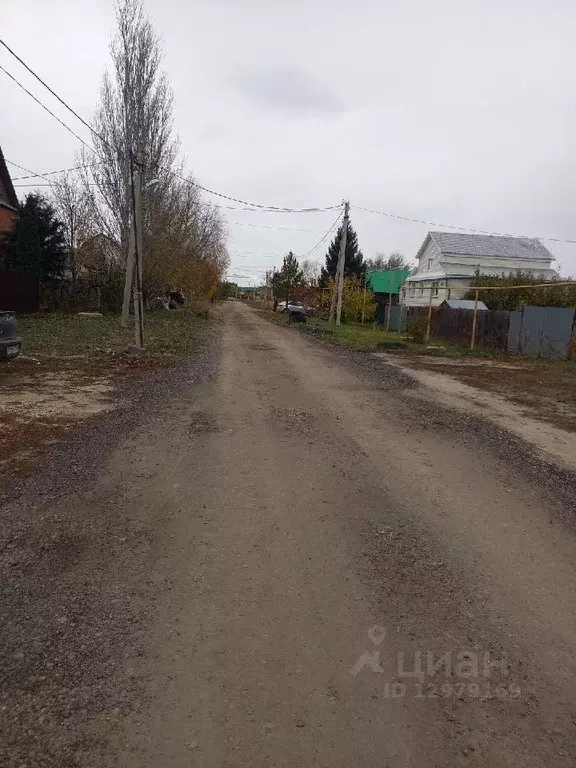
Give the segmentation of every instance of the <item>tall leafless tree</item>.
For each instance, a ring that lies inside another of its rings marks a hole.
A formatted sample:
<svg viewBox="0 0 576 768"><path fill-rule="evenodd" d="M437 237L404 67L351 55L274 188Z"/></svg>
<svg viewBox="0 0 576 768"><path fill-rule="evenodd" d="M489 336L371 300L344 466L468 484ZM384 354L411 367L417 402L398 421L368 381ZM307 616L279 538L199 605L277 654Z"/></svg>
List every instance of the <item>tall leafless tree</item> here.
<svg viewBox="0 0 576 768"><path fill-rule="evenodd" d="M78 247L88 235L88 203L85 188L77 176L67 172L58 177L51 187L51 197L58 216L65 226L65 233L68 256L68 262L67 266L70 271L73 287L77 284L79 266L77 256Z"/></svg>
<svg viewBox="0 0 576 768"><path fill-rule="evenodd" d="M132 207L130 168L135 152L141 150L144 158L143 187L147 193L146 183L153 179L164 180L164 184L155 190L156 195L169 185L178 151L178 141L172 137L173 122L172 118L173 96L165 75L160 69L162 54L160 41L144 11L141 0L119 0L116 8L118 31L111 45L112 73L105 73L101 89L100 103L95 116L93 140L96 154L91 157L85 149L83 155L84 162L90 166L90 179L95 185L90 195L94 214L106 234L118 240L123 253L127 255ZM144 207L149 194L145 193L143 201Z"/></svg>
<svg viewBox="0 0 576 768"><path fill-rule="evenodd" d="M128 256L133 205L131 185L131 168L137 152L142 154L142 197L144 290L145 296L165 289L171 274L177 274L175 267L186 261L206 261L218 271L228 258L225 246L226 231L219 210L203 202L192 177L186 177L178 157L179 144L173 133L173 95L165 75L161 70L162 50L160 41L143 9L142 0L117 0L117 32L111 45L112 72L104 75L98 108L93 122L95 155L83 151L83 164L90 167L83 173L91 217L99 230L118 246L125 262Z"/></svg>

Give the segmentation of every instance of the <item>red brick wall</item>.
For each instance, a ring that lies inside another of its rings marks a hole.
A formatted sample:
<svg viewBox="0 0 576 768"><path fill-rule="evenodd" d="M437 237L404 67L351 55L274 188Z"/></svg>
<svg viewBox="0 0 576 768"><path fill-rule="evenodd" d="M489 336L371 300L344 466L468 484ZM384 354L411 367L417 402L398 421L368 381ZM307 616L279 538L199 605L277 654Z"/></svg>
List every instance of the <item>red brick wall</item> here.
<svg viewBox="0 0 576 768"><path fill-rule="evenodd" d="M6 232L11 230L14 224L15 218L15 213L9 209L0 206L0 231Z"/></svg>

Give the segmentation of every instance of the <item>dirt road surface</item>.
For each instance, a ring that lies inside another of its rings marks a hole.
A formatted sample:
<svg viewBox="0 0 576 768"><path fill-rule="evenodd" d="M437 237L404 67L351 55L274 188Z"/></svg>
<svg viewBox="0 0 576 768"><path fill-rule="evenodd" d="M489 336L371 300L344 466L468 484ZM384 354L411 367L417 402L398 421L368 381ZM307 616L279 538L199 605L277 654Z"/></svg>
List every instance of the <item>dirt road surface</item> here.
<svg viewBox="0 0 576 768"><path fill-rule="evenodd" d="M404 768L573 766L576 761L576 597L575 476L492 422L448 408L396 368L375 357L322 345L290 328L272 326L241 303L223 304L219 328L198 360L155 376L136 400L81 431L5 501L2 552L2 737L2 766L120 766L128 768L299 766Z"/></svg>

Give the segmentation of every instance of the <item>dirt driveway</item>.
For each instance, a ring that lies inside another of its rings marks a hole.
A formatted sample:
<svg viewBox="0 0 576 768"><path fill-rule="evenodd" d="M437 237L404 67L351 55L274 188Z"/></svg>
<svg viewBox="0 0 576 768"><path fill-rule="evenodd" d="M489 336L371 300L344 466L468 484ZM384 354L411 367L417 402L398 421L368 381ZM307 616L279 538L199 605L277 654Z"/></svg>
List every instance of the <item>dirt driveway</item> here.
<svg viewBox="0 0 576 768"><path fill-rule="evenodd" d="M327 766L410 768L573 766L576 749L576 539L574 532L576 476L495 423L438 402L412 378L375 356L328 348L287 328L270 325L241 303L223 304L220 337L168 382L161 371L133 410L107 420L50 459L52 463L4 503L1 568L3 645L0 710L4 719L2 765L151 767ZM46 479L73 456L76 480Z"/></svg>
<svg viewBox="0 0 576 768"><path fill-rule="evenodd" d="M433 386L437 383L442 390L442 380L448 378L466 385L460 389L462 393L471 388L488 403L493 401L492 395L496 395L496 400L503 398L514 406L513 410L530 418L557 426L562 430L576 433L576 361L561 361L553 362L522 357L478 357L463 355L447 357L441 355L411 354L383 355L388 361L398 363L402 368L424 373L416 378Z"/></svg>

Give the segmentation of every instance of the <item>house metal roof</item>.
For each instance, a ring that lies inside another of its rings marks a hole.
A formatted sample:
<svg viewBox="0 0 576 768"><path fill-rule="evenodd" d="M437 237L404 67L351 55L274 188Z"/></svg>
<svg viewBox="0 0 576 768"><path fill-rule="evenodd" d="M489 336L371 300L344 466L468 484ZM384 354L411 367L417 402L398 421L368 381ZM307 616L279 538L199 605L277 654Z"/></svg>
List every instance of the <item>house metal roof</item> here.
<svg viewBox="0 0 576 768"><path fill-rule="evenodd" d="M502 236L431 231L425 239L418 253L419 258L431 238L435 242L442 253L447 254L498 258L536 260L550 262L554 260L553 256L543 244L537 238L524 238L508 236Z"/></svg>
<svg viewBox="0 0 576 768"><path fill-rule="evenodd" d="M368 282L374 293L387 293L398 294L401 286L409 276L411 272L411 268L405 269L377 270L368 270Z"/></svg>
<svg viewBox="0 0 576 768"><path fill-rule="evenodd" d="M449 299L442 302L441 306L446 305L451 308L462 309L474 309L475 301L473 300L464 300L466 299L457 300ZM479 310L488 310L488 308L483 301L478 301L477 308Z"/></svg>

